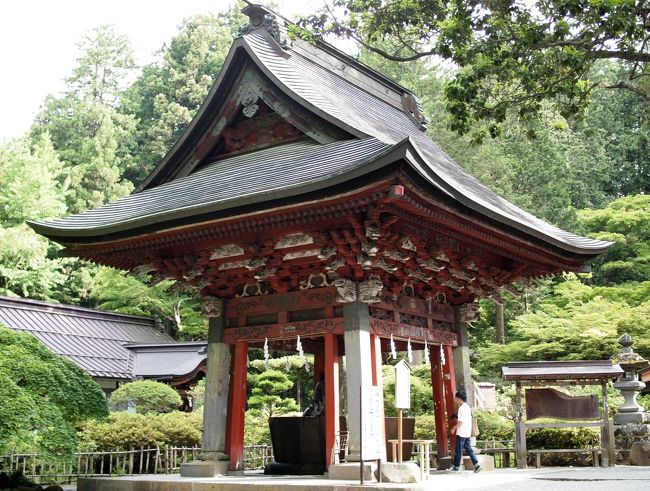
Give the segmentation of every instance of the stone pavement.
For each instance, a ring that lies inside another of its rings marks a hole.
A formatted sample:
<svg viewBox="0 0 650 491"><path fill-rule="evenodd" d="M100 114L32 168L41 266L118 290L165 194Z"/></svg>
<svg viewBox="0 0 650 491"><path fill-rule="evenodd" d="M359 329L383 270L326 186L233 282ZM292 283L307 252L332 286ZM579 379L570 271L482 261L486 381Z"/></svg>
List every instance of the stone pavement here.
<svg viewBox="0 0 650 491"><path fill-rule="evenodd" d="M468 471L453 473L442 471L432 472L429 481L410 485L406 484L368 483L362 487L358 481L337 481L307 476L266 476L256 473L239 476L228 476L211 479L195 479L181 478L177 475L156 475L93 479L82 479L79 484L78 491L254 491L333 491L375 489L419 491L449 490L496 491L510 490L525 491L623 491L650 490L650 467L617 466L612 468L586 468L554 467L522 470L514 469L501 469L474 474Z"/></svg>

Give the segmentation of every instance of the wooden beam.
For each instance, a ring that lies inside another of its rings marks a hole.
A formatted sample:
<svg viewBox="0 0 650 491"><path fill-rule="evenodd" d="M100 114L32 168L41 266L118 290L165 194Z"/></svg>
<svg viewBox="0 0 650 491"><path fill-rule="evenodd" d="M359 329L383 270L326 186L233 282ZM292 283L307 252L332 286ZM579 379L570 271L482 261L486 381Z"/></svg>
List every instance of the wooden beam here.
<svg viewBox="0 0 650 491"><path fill-rule="evenodd" d="M299 335L302 337L319 337L325 334L343 334L344 330L344 323L343 318L334 318L330 319L322 319L309 321L293 322L281 324L273 324L225 329L224 336L224 342L228 344L234 344L241 341L252 342L262 342L266 339L270 340L277 340L294 339Z"/></svg>

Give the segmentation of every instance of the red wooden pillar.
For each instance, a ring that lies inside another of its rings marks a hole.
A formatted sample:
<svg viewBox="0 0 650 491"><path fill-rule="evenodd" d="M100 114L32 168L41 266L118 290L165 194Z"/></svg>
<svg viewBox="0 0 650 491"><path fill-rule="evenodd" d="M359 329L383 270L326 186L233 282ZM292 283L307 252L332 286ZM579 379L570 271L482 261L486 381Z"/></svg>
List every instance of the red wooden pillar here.
<svg viewBox="0 0 650 491"><path fill-rule="evenodd" d="M446 406L445 397L445 392L443 378L443 369L441 365L441 356L439 346L433 346L431 350L431 375L433 394L436 437L437 450L439 457L445 457L449 455Z"/></svg>
<svg viewBox="0 0 650 491"><path fill-rule="evenodd" d="M337 336L333 334L324 334L324 352L323 361L325 392L325 437L326 443L325 452L326 466L329 467L332 459L332 448L334 447L336 435L339 430L339 365L338 342Z"/></svg>
<svg viewBox="0 0 650 491"><path fill-rule="evenodd" d="M313 374L313 381L315 386L320 380L323 376L325 372L325 360L324 362L325 357L324 353L314 353Z"/></svg>
<svg viewBox="0 0 650 491"><path fill-rule="evenodd" d="M452 417L456 412L455 402L456 384L453 358L452 347L451 345L443 345L443 349L445 357L445 363L443 367L443 377L445 392L446 411L449 427L453 426L457 421ZM451 453L453 454L455 450L456 440L455 435L452 435L451 440Z"/></svg>
<svg viewBox="0 0 650 491"><path fill-rule="evenodd" d="M233 365L233 376L231 380L231 392L232 396L229 409L230 422L229 441L229 453L230 461L229 470L234 471L244 471L244 422L246 399L246 391L247 359L248 343L244 341L238 341L235 346L234 360Z"/></svg>

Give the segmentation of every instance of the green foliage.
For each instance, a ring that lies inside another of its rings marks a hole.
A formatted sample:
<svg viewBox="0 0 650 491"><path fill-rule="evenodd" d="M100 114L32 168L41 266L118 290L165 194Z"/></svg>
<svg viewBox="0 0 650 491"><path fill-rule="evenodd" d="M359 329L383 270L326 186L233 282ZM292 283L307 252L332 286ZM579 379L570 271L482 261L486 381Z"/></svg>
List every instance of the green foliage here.
<svg viewBox="0 0 650 491"><path fill-rule="evenodd" d="M582 283L573 275L569 275L551 289L553 294L545 299L536 311L521 315L509 324L510 340L505 346L491 343L477 349L475 356L477 361L476 366L483 375L497 376L501 366L511 361L530 360L608 359L618 351L617 339L624 332L628 332L637 339L636 348L642 354L650 354L646 333L650 325L647 317L650 301L634 307L626 303L609 300L597 295L594 289Z"/></svg>
<svg viewBox="0 0 650 491"><path fill-rule="evenodd" d="M188 413L176 411L170 413L160 414L131 414L122 412L112 413L108 419L103 421L87 421L82 424L78 434L79 444L85 450L96 450L105 451L161 445L192 446L201 444L202 416L202 411Z"/></svg>
<svg viewBox="0 0 650 491"><path fill-rule="evenodd" d="M257 410L251 409L245 412L245 422L244 441L246 445L270 445L271 443L270 427L267 419Z"/></svg>
<svg viewBox="0 0 650 491"><path fill-rule="evenodd" d="M434 415L426 415L424 414L416 416L415 420L414 437L416 439L436 439L436 434L435 419Z"/></svg>
<svg viewBox="0 0 650 491"><path fill-rule="evenodd" d="M495 411L480 410L476 409L472 412L477 419L480 434L479 437L480 440L514 440L514 422L506 418L502 415Z"/></svg>
<svg viewBox="0 0 650 491"><path fill-rule="evenodd" d="M204 406L205 398L205 391L206 381L203 377L189 392L188 394L192 401L192 411L196 411L200 409Z"/></svg>
<svg viewBox="0 0 650 491"><path fill-rule="evenodd" d="M429 414L433 414L433 406L430 365L421 365L412 367L411 376L411 408L404 413L411 416L419 416ZM395 368L391 365L383 365L382 372L384 396L384 410L386 416L396 416L397 412L395 405Z"/></svg>
<svg viewBox="0 0 650 491"><path fill-rule="evenodd" d="M580 215L586 228L594 237L615 242L615 246L599 258L596 264L594 276L595 283L603 285L621 284L631 282L645 282L650 281L650 195L635 195L618 199L609 203L607 207L597 210L581 210Z"/></svg>
<svg viewBox="0 0 650 491"><path fill-rule="evenodd" d="M95 277L95 285L91 297L101 309L125 313L135 315L156 317L161 320L172 334L184 340L201 340L207 338L207 321L200 311L199 300L179 290L173 280L165 280L151 286L146 283L150 278L146 276L142 278L128 275L123 272L110 268L102 268Z"/></svg>
<svg viewBox="0 0 650 491"><path fill-rule="evenodd" d="M268 365L271 370L275 370L284 372L293 385L292 390L286 394L294 398L300 409L304 409L312 402L314 394L314 389L313 372L310 367L313 366L313 355L306 354L307 366L305 364L305 359L296 355L276 357L271 356L268 361ZM261 358L264 353L260 350L252 350L249 352L250 360L250 369L253 376L250 380L255 380L254 375L266 371L266 366L265 361Z"/></svg>
<svg viewBox="0 0 650 491"><path fill-rule="evenodd" d="M32 149L26 139L14 140L4 146L0 146L0 190L0 225L6 227L17 226L28 220L39 220L58 217L64 214L66 210L64 196L68 187L63 181L63 165L55 152L47 131L35 140Z"/></svg>
<svg viewBox="0 0 650 491"><path fill-rule="evenodd" d="M155 63L144 67L141 75L125 94L122 109L124 113L135 115L138 121L137 137L139 146L135 153L134 165L126 171L131 180L140 181L152 170L154 165L167 151L178 138L196 112L208 93L224 61L238 28L247 21L240 12L242 5L238 4L227 11L216 16L198 15L184 20L174 38L159 51L160 59Z"/></svg>
<svg viewBox="0 0 650 491"><path fill-rule="evenodd" d="M251 387L251 395L248 399L248 405L251 409L251 414L261 416L268 420L274 416L285 414L300 410L294 398L285 396L293 386L293 383L286 374L276 370L267 370L258 375L248 372L248 382Z"/></svg>
<svg viewBox="0 0 650 491"><path fill-rule="evenodd" d="M366 48L392 60L404 62L435 55L455 64L460 68L445 85L446 108L451 117L451 128L462 134L472 131L477 140L502 133L509 114L525 125L535 121L543 111L545 102L550 102L565 116L580 114L588 104L594 88L598 86L627 91L646 104L650 98L647 86L640 77L645 75L645 64L650 58L645 40L648 33L644 15L637 14L643 3L639 0L604 2L582 2L578 0L555 0L548 2L521 3L507 2L420 2L397 0L335 0L322 12L300 23L319 33L329 32L358 41ZM603 73L594 69L602 59L620 60L620 69L614 73ZM345 11L345 16L334 18L333 12Z"/></svg>
<svg viewBox="0 0 650 491"><path fill-rule="evenodd" d="M88 418L101 417L107 414L106 402L99 386L77 365L53 353L31 335L15 332L0 325L0 453L6 453L7 449L30 450L37 449L44 452L72 451L76 444L74 425Z"/></svg>
<svg viewBox="0 0 650 491"><path fill-rule="evenodd" d="M126 383L122 385L111 394L111 403L116 405L125 404L134 404L137 414L167 413L172 411L180 406L182 402L181 398L177 391L168 385L160 382L148 380L144 380Z"/></svg>

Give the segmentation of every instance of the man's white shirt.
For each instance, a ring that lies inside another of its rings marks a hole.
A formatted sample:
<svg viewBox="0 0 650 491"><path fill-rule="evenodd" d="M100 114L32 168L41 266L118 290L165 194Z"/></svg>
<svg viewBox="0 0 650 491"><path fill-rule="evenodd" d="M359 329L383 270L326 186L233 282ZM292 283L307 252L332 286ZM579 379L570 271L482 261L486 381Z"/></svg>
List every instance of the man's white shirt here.
<svg viewBox="0 0 650 491"><path fill-rule="evenodd" d="M470 438L472 429L472 415L470 406L465 402L460 405L458 412L458 420L462 423L457 430L457 436L465 438Z"/></svg>

